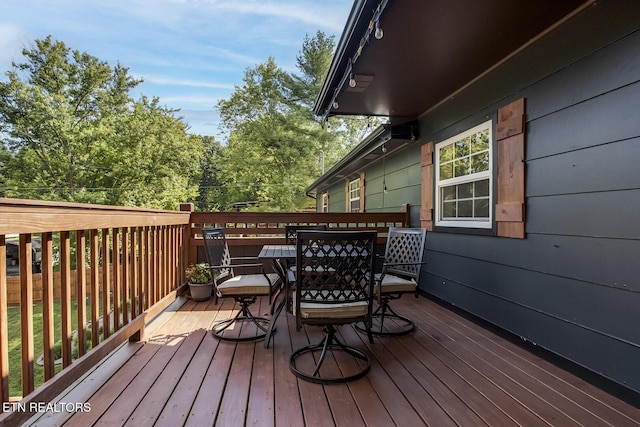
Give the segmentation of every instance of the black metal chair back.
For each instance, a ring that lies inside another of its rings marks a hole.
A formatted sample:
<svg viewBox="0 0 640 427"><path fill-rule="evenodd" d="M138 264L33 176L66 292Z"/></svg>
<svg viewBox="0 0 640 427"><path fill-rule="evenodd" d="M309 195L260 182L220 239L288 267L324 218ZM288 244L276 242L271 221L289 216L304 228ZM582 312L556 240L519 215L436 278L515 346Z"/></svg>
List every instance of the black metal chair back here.
<svg viewBox="0 0 640 427"><path fill-rule="evenodd" d="M285 225L285 243L288 245L296 245L297 234L299 230L306 231L314 230L319 231L323 231L327 230L327 224L307 225L298 225L292 224L290 225Z"/></svg>
<svg viewBox="0 0 640 427"><path fill-rule="evenodd" d="M255 257L231 258L223 228L203 229L203 236L206 255L212 274L214 285L215 303L220 298L232 298L241 306L235 316L216 322L212 328L213 335L220 339L234 341L251 341L265 338L270 326L270 319L253 315L248 307L256 302L258 296L268 296L271 303L271 298L279 283L278 275L274 273L266 273L261 262ZM258 274L235 274L234 266L241 270L255 269ZM251 259L256 262L250 263Z"/></svg>
<svg viewBox="0 0 640 427"><path fill-rule="evenodd" d="M426 238L426 229L420 228L406 228L390 227L388 233L384 259L386 274L391 274L413 279L418 284L423 262L423 258Z"/></svg>
<svg viewBox="0 0 640 427"><path fill-rule="evenodd" d="M422 228L411 228L389 227L386 246L381 274L376 275L376 290L380 304L372 316L372 327L370 331L366 331L366 325L357 323L356 328L363 332L371 332L375 335L406 335L415 329L415 323L407 317L395 312L389 303L393 300L398 299L405 293L413 293L417 296L417 292L421 270L422 270L427 230Z"/></svg>
<svg viewBox="0 0 640 427"><path fill-rule="evenodd" d="M356 348L348 346L338 340L334 326L352 323L361 322L370 330L373 299L374 273L374 264L377 235L376 231L299 231L297 236L296 287L294 300L296 320L298 330L305 324L322 326L326 336L319 344L306 346L293 352L290 358L290 370L297 376L308 381L322 383L343 382L359 378L367 373L370 367L370 361L367 354ZM328 350L343 351L365 362L363 368L354 374L329 378L321 373L321 367ZM322 350L313 372L298 369L296 361L303 353L311 353ZM374 342L369 330L369 341Z"/></svg>
<svg viewBox="0 0 640 427"><path fill-rule="evenodd" d="M203 230L203 238L207 260L211 268L215 283L220 279L233 274L233 270L228 267L217 268L216 266L227 266L231 264L231 259L223 228L216 228L214 229L207 229Z"/></svg>

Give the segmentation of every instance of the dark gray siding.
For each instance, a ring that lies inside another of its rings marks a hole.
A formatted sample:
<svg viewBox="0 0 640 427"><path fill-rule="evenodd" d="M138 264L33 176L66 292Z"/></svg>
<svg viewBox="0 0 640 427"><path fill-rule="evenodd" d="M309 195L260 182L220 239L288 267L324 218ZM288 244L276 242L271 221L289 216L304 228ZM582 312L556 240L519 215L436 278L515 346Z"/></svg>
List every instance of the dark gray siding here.
<svg viewBox="0 0 640 427"><path fill-rule="evenodd" d="M399 210L404 203L411 204L412 225L419 226L420 188L420 145L430 141L440 141L494 117L498 108L525 96L527 121L526 240L438 231L429 232L427 243L427 261L420 288L566 358L639 392L640 388L640 172L640 2L632 0L603 0L540 40L419 120L421 140L390 156L366 170L366 210ZM387 194L382 193L382 175L386 175ZM344 210L343 196L337 210ZM332 194L332 208L337 198Z"/></svg>
<svg viewBox="0 0 640 427"><path fill-rule="evenodd" d="M428 237L428 264L421 285L422 289L632 389L640 391L640 222L640 32L640 2L604 0L570 21L421 120L422 142L441 140L491 117L499 107L521 97L526 97L527 131L527 174L526 179L527 237L523 240L449 233L434 231Z"/></svg>
<svg viewBox="0 0 640 427"><path fill-rule="evenodd" d="M420 159L420 142L413 142L397 153L392 153L385 157L384 162L379 161L365 171L365 190L366 198L365 209L369 212L378 212L382 211L393 212L401 211L406 203L410 205L410 220L412 225L419 226L419 212L421 188ZM383 182L386 182L387 192L383 192Z"/></svg>

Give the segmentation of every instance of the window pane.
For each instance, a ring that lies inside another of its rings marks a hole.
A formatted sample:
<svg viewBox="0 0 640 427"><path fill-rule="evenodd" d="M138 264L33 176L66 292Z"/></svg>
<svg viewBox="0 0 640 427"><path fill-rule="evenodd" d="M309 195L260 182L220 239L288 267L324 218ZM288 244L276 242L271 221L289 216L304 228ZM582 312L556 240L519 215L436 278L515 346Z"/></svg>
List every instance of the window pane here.
<svg viewBox="0 0 640 427"><path fill-rule="evenodd" d="M443 218L452 218L456 217L456 203L457 202L454 201L450 202L444 202L443 205Z"/></svg>
<svg viewBox="0 0 640 427"><path fill-rule="evenodd" d="M472 136L472 140L471 153L476 153L482 151L489 150L489 139L488 130L484 130L486 131L479 132Z"/></svg>
<svg viewBox="0 0 640 427"><path fill-rule="evenodd" d="M476 197L490 196L489 195L489 179L484 179L486 180L482 180L475 183L475 189L474 193Z"/></svg>
<svg viewBox="0 0 640 427"><path fill-rule="evenodd" d="M470 138L468 137L464 139L456 142L455 145L455 157L458 158L462 157L467 156L470 154Z"/></svg>
<svg viewBox="0 0 640 427"><path fill-rule="evenodd" d="M473 201L471 200L463 200L458 202L458 217L469 217L469 218L473 216Z"/></svg>
<svg viewBox="0 0 640 427"><path fill-rule="evenodd" d="M441 164L440 167L440 180L450 179L453 178L453 162L448 162L450 163Z"/></svg>
<svg viewBox="0 0 640 427"><path fill-rule="evenodd" d="M440 150L440 162L444 162L448 161L453 160L454 156L454 146L451 144L446 146Z"/></svg>
<svg viewBox="0 0 640 427"><path fill-rule="evenodd" d="M478 199L474 200L474 214L473 216L477 218L488 218L489 216L489 202L488 198L484 199Z"/></svg>
<svg viewBox="0 0 640 427"><path fill-rule="evenodd" d="M489 153L490 152L486 151L481 153L473 155L471 158L471 173L475 173L489 170Z"/></svg>
<svg viewBox="0 0 640 427"><path fill-rule="evenodd" d="M458 197L459 199L472 198L473 196L473 183L465 183L467 184L462 184L458 186Z"/></svg>
<svg viewBox="0 0 640 427"><path fill-rule="evenodd" d="M450 186L448 187L444 187L442 190L442 194L443 200L454 200L456 197L456 187L454 186Z"/></svg>
<svg viewBox="0 0 640 427"><path fill-rule="evenodd" d="M458 177L468 175L469 171L469 162L468 158L464 159L460 159L455 161L455 177Z"/></svg>

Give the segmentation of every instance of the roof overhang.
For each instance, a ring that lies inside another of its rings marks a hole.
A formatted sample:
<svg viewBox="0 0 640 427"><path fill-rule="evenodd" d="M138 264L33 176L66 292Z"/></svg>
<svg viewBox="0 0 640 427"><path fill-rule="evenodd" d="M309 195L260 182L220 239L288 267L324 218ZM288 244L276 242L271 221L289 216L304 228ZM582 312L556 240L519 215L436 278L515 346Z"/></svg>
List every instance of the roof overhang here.
<svg viewBox="0 0 640 427"><path fill-rule="evenodd" d="M414 141L418 138L418 129L417 122L412 122L397 125L385 124L379 126L328 171L307 188L307 194L324 192L331 186L353 179L365 168L382 160L386 156Z"/></svg>
<svg viewBox="0 0 640 427"><path fill-rule="evenodd" d="M458 91L557 25L594 2L582 0L529 0L525 1L499 0L470 1L466 0L356 0L336 49L329 71L313 110L318 116L353 115L388 116L392 124L414 120L453 95ZM383 37L378 40L375 36L376 24L383 30Z"/></svg>

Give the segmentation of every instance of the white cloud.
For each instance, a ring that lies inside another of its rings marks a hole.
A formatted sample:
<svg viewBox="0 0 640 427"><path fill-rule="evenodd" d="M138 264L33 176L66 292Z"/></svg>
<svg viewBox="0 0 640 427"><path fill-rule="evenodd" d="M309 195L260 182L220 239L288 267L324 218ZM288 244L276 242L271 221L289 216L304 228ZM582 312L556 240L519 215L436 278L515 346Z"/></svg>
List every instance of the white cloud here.
<svg viewBox="0 0 640 427"><path fill-rule="evenodd" d="M136 78L143 78L145 83L148 83L156 85L181 86L207 88L233 90L235 85L227 83L217 83L213 82L184 79L177 79L169 77L156 75L145 75L143 76L136 76Z"/></svg>
<svg viewBox="0 0 640 427"><path fill-rule="evenodd" d="M19 25L8 23L4 23L0 22L0 72L3 74L11 69L12 62L22 62L22 57L21 52L23 48L28 46L28 42L25 41L24 32Z"/></svg>
<svg viewBox="0 0 640 427"><path fill-rule="evenodd" d="M162 96L160 99L161 103L166 104L202 104L209 105L212 110L213 108L221 98L220 97L202 96L194 96L186 95L182 96L178 95L176 96Z"/></svg>

